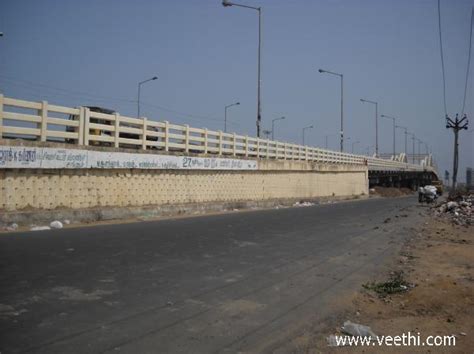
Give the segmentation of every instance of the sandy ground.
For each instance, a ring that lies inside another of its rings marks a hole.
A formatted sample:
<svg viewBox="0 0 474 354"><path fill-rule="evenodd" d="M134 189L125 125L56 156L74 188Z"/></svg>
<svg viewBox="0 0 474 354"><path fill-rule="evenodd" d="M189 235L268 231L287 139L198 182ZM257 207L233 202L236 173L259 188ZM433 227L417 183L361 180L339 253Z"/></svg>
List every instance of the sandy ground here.
<svg viewBox="0 0 474 354"><path fill-rule="evenodd" d="M404 246L396 263L393 267L394 271L403 270L407 281L415 285L410 291L381 298L372 291L363 289L353 295L346 313L334 317L332 327L320 328L327 337L331 334L340 334L339 327L347 320L370 326L377 335L400 335L407 332L420 333L422 339L430 335L456 335L456 347L356 347L328 347L323 336L319 335L310 343L306 343L304 351L313 353L352 353L356 352L373 353L387 352L454 353L474 353L474 229L452 225L449 221L437 219L432 216L427 216L423 225L413 229L413 236ZM389 279L389 274L381 274L373 281L384 281Z"/></svg>

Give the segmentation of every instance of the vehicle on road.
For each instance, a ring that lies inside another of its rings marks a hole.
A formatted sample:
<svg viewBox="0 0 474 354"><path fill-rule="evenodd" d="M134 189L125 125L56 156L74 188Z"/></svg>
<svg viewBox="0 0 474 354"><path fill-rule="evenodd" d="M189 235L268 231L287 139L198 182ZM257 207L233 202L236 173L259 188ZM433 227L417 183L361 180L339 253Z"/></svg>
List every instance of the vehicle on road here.
<svg viewBox="0 0 474 354"><path fill-rule="evenodd" d="M435 186L431 185L427 185L418 189L418 201L421 203L425 202L428 203L432 203L436 201L438 196L437 189Z"/></svg>

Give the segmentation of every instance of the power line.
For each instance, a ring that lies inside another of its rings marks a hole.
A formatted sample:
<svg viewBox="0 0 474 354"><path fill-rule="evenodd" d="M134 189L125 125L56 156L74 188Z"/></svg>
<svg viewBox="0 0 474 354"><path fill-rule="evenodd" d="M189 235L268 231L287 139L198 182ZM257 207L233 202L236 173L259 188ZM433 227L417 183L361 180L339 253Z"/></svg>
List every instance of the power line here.
<svg viewBox="0 0 474 354"><path fill-rule="evenodd" d="M39 92L38 88L57 91L57 93L52 94L41 92L44 96L57 96L76 97L74 98L82 97L89 100L98 101L119 102L129 104L135 104L137 100L132 100L124 98L119 98L115 97L98 95L79 91L71 90L35 82L17 79L12 77L0 74L0 79L5 80L7 84L11 84L26 88L34 92ZM142 102L144 105L184 117L192 119L220 122L222 121L222 119L214 117L179 111L167 107L146 102ZM239 124L234 122L228 122L231 124L239 126Z"/></svg>
<svg viewBox="0 0 474 354"><path fill-rule="evenodd" d="M474 17L474 9L473 7L471 14L470 30L469 43L468 61L467 66L465 84L464 96L463 100L462 111L461 117L465 112L465 106L467 93L469 74L471 57L472 41L472 32Z"/></svg>
<svg viewBox="0 0 474 354"><path fill-rule="evenodd" d="M443 98L444 106L445 116L447 116L447 112L446 93L446 83L445 74L444 57L442 41L441 19L441 17L440 0L438 0L438 13L439 33L440 48L441 62L442 69L443 87Z"/></svg>
<svg viewBox="0 0 474 354"><path fill-rule="evenodd" d="M123 98L118 98L87 93L87 92L76 91L44 84L40 83L36 83L31 81L19 79L13 77L0 74L0 78L2 78L5 80L29 86L43 88L64 93L70 95L74 95L74 97L80 96L89 98L97 100L98 99L104 100L119 101L127 103L136 103L136 100L132 100Z"/></svg>

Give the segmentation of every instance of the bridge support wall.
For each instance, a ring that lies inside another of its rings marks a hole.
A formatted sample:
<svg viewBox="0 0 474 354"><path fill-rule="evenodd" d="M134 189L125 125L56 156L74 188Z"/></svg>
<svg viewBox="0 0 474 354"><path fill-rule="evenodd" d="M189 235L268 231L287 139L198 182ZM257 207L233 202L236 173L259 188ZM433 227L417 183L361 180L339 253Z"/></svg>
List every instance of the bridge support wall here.
<svg viewBox="0 0 474 354"><path fill-rule="evenodd" d="M257 168L252 170L196 169L83 168L0 168L0 209L7 211L36 210L50 210L58 208L68 208L75 209L105 207L132 207L141 206L220 202L259 201L283 199L305 199L334 196L336 197L368 194L368 172L366 166L356 165L330 165L301 161L262 159L257 161ZM101 151L118 152L111 148L105 149Z"/></svg>

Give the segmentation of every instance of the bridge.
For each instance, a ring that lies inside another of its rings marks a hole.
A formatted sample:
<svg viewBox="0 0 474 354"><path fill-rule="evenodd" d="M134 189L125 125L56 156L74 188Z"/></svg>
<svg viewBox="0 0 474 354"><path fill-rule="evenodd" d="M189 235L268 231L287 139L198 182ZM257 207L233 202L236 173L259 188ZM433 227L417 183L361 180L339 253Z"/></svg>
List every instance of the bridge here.
<svg viewBox="0 0 474 354"><path fill-rule="evenodd" d="M46 207L39 196L29 201L31 191L20 198L18 192L26 180L30 183L48 170L55 174L59 170L77 173L76 178L85 179L82 169L108 171L104 178L109 180L95 193L96 199L72 205L69 200L73 195L68 196L58 195L56 204L47 204L48 209L62 206L75 207L88 207L103 205L104 192L110 205L137 205L161 203L182 203L206 201L210 202L217 198L234 201L251 199L294 198L342 195L367 194L369 186L378 185L414 187L438 178L431 155L424 156L418 164L409 163L403 154L386 158L345 153L314 147L175 124L170 122L124 116L117 112L104 110L97 107L67 107L43 102L35 102L0 96L0 170L3 186L3 207L12 210L27 206ZM181 172L168 176L165 182L172 185L166 195L145 201L137 200L131 201L130 193L141 195L143 200L149 198L135 179L142 172L141 180L149 178L149 188L154 190L157 183L163 182L157 174L151 176L143 171L150 170L194 170L192 177L185 177L187 172ZM125 182L116 182L117 174L112 171L117 169L138 171ZM129 193L118 202L116 196L121 190L108 190L111 183L125 183L122 188L129 188ZM64 174L57 174L58 181L42 180L43 186L53 191L57 183L64 183ZM89 194L92 185L96 189L98 175L84 183L83 193ZM222 177L220 186L212 185L220 171L234 170L234 174L229 174ZM10 190L5 180L10 176L17 184L17 192ZM204 180L198 170L215 171ZM187 192L183 195L176 183L186 183ZM259 171L257 176L263 180L258 185L251 171ZM227 196L231 184L240 191ZM301 171L312 171L314 175L301 175ZM240 182L248 179L243 188ZM202 188L201 195L195 191Z"/></svg>

